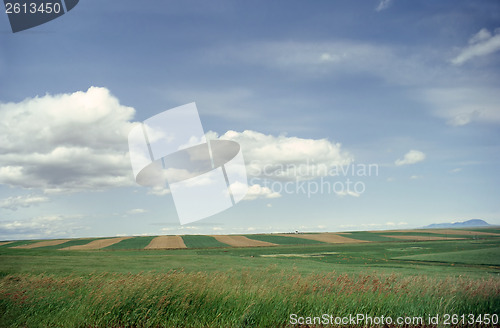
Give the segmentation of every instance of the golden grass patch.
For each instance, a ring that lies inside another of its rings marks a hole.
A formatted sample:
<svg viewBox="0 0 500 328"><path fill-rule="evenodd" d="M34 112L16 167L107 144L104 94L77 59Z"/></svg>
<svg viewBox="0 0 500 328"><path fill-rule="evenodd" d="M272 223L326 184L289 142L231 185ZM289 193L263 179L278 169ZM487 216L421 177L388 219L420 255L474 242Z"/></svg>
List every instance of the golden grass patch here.
<svg viewBox="0 0 500 328"><path fill-rule="evenodd" d="M247 247L270 246L277 246L277 244L272 243L263 241L253 240L248 238L244 236L230 235L211 235L218 241L227 244L234 247Z"/></svg>
<svg viewBox="0 0 500 328"><path fill-rule="evenodd" d="M48 246L53 246L61 244L69 241L69 239L64 239L62 240L50 240L38 242L31 244L19 246L12 247L12 248L29 249Z"/></svg>
<svg viewBox="0 0 500 328"><path fill-rule="evenodd" d="M147 249L171 249L186 248L186 246L181 236L160 236L155 238L144 248Z"/></svg>

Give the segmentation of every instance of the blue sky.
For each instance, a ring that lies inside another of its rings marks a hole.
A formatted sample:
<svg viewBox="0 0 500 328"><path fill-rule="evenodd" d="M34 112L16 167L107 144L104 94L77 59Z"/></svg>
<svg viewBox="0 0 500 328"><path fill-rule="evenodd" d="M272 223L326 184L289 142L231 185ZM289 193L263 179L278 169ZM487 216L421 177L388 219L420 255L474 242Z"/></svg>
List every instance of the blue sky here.
<svg viewBox="0 0 500 328"><path fill-rule="evenodd" d="M82 0L71 12L42 26L12 34L6 14L0 15L0 239L133 235L245 233L261 232L371 230L420 227L431 223L481 219L500 225L499 187L500 139L500 3L496 1L317 1L313 3L302 1L151 1L147 2ZM142 121L165 110L195 101L207 136L239 141L246 161L251 186L246 199L226 211L189 225L180 225L169 187L157 190L136 185L128 156L127 135L134 122ZM376 164L378 171L369 175L324 176L314 173L314 167L364 167ZM301 178L288 171L283 176L263 176L255 173L265 166L276 168L304 167L310 175ZM347 187L347 180L358 184L358 190L303 193L300 183L313 191L322 184Z"/></svg>

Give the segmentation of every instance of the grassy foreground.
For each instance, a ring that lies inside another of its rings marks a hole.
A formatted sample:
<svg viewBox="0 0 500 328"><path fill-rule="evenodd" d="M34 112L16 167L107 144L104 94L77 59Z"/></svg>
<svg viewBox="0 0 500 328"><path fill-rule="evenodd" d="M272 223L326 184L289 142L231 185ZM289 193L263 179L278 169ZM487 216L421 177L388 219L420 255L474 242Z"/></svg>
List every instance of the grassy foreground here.
<svg viewBox="0 0 500 328"><path fill-rule="evenodd" d="M299 317L319 317L325 314L340 318L358 314L374 317L389 316L394 320L399 317L422 318L423 322L415 321L405 327L420 327L427 324L429 315L440 317L439 326L445 327L443 319L446 314L467 315L474 314L475 324L459 324L454 326L494 327L499 325L483 321L484 314L498 315L500 311L500 265L498 261L500 237L485 237L479 240L456 240L409 242L375 242L367 244L318 244L247 248L218 247L205 249L160 250L156 251L110 249L86 251L63 251L55 249L13 249L0 246L0 327L275 327L294 326L290 316L295 314ZM359 321L356 326L385 326ZM320 324L311 324L300 327L316 327Z"/></svg>
<svg viewBox="0 0 500 328"><path fill-rule="evenodd" d="M232 327L279 327L287 325L290 314L311 315L333 314L337 316L347 316L354 313L361 313L371 316L421 316L425 318L427 314L464 313L495 313L500 307L497 293L500 289L499 279L472 280L461 278L437 279L424 276L416 277L406 277L399 275L386 275L380 276L363 274L351 276L346 274L328 273L303 275L296 272L273 273L269 270L259 271L248 271L217 273L186 273L182 272L130 274L93 274L86 276L55 277L48 275L10 275L3 278L1 283L0 310L2 314L1 326L56 327Z"/></svg>

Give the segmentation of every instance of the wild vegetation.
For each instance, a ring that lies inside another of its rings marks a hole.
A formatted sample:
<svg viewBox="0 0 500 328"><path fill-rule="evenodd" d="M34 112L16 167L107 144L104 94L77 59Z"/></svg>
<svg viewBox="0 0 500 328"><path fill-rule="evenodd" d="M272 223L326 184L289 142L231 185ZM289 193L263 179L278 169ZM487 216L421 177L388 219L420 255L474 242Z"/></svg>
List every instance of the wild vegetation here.
<svg viewBox="0 0 500 328"><path fill-rule="evenodd" d="M118 243L100 250L64 251L51 247L28 249L9 248L9 244L0 246L0 327L276 327L293 326L291 316L318 317L324 314L340 317L359 314L371 316L422 318L425 325L429 315L444 317L448 314L482 316L472 324L459 324L455 326L494 327L493 321L484 322L485 314L498 315L500 310L500 264L498 260L500 237L492 235L485 235L478 238L420 241L392 241L351 244L294 244L266 247L217 247L213 239L196 236L186 242L192 246L194 242L209 242L211 247L164 250L138 250L152 239L128 239L121 242L136 250L126 250ZM422 326L421 322L416 321L407 326Z"/></svg>

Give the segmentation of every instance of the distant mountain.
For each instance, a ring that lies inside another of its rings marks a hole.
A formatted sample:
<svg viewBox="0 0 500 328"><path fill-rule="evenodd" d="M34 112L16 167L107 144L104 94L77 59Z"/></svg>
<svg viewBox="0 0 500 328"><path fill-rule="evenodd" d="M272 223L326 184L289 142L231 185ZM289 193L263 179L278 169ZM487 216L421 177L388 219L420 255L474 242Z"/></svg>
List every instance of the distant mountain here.
<svg viewBox="0 0 500 328"><path fill-rule="evenodd" d="M490 224L483 220L479 219L474 219L462 222L449 223L445 223L431 224L422 228L426 229L445 228L456 228L477 227L484 227L491 226Z"/></svg>

